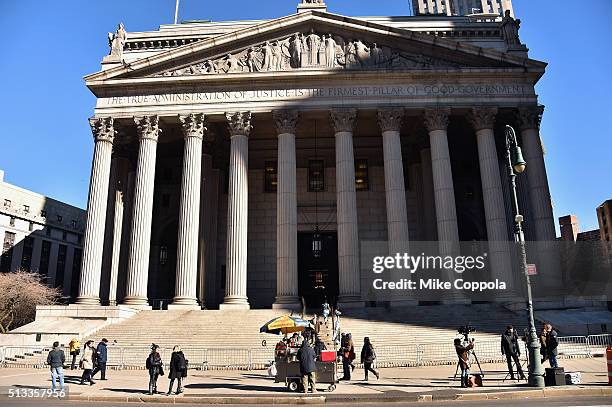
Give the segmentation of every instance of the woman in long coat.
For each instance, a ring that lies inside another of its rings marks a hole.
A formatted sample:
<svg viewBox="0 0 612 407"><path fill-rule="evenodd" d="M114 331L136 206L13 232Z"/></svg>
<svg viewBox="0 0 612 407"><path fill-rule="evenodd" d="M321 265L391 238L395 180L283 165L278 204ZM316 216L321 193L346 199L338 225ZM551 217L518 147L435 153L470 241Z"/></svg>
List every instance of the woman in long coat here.
<svg viewBox="0 0 612 407"><path fill-rule="evenodd" d="M89 381L90 385L96 384L92 379L91 374L94 367L94 360L95 350L93 346L93 340L88 340L85 344L81 361L81 366L83 369L83 373L81 379L80 384L83 385L85 380Z"/></svg>
<svg viewBox="0 0 612 407"><path fill-rule="evenodd" d="M183 353L180 348L177 344L173 349L170 362L170 366L169 379L170 379L169 388L167 395L170 395L172 391L173 385L175 378L177 381L177 388L176 395L183 393L182 382L182 378L187 377L187 361Z"/></svg>
<svg viewBox="0 0 612 407"><path fill-rule="evenodd" d="M365 373L364 381L368 381L368 372L372 372L379 380L379 373L374 370L372 366L376 358L376 354L375 353L374 348L369 339L369 337L364 337L364 344L361 353L361 362L363 365Z"/></svg>

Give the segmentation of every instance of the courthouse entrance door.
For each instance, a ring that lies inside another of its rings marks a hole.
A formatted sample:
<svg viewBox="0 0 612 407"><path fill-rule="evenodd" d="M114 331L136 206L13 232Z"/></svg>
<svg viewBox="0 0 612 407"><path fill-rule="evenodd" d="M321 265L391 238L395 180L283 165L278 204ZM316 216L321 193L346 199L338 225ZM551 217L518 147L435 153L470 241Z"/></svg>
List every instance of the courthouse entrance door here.
<svg viewBox="0 0 612 407"><path fill-rule="evenodd" d="M338 273L337 232L320 232L322 244L321 254L317 259L313 254L312 246L313 232L298 232L298 290L299 296L304 298L307 307L317 309L319 309L326 298L330 304L335 304L339 292Z"/></svg>

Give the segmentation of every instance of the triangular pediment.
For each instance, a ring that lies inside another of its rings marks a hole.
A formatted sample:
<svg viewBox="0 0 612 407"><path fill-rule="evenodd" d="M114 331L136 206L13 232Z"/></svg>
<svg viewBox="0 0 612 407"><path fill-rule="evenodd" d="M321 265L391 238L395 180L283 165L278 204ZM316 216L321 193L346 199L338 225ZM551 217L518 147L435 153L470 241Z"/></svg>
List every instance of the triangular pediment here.
<svg viewBox="0 0 612 407"><path fill-rule="evenodd" d="M392 71L479 68L531 68L544 71L544 63L466 44L448 39L322 12L306 12L266 22L246 29L190 44L150 57L87 76L86 81L90 84L103 82L112 79L152 79L190 76L190 77L261 73L315 71L324 73L328 71L336 73L344 71Z"/></svg>

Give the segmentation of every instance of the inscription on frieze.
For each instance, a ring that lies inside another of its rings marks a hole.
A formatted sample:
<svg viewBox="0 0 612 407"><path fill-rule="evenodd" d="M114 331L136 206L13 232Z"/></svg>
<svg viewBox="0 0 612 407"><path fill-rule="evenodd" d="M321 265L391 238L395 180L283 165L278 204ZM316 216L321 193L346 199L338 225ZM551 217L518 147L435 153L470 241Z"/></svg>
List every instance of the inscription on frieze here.
<svg viewBox="0 0 612 407"><path fill-rule="evenodd" d="M447 97L516 96L533 95L533 87L521 84L409 84L403 85L359 86L306 88L276 89L242 90L171 93L131 96L111 97L98 99L98 107L182 104L193 104L269 101L291 101L310 100L376 98L385 97L389 98L402 97Z"/></svg>

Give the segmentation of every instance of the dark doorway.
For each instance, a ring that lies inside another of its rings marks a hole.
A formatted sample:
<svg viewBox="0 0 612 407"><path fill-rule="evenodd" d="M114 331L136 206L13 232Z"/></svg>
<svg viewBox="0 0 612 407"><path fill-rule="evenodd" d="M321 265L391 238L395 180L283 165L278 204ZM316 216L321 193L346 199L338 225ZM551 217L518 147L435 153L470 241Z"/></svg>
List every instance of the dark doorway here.
<svg viewBox="0 0 612 407"><path fill-rule="evenodd" d="M339 293L338 280L337 232L320 232L322 244L321 254L318 258L314 257L312 248L313 232L300 232L298 235L298 268L299 282L298 289L300 297L303 297L308 308L320 308L326 297L330 305L335 303Z"/></svg>

